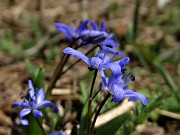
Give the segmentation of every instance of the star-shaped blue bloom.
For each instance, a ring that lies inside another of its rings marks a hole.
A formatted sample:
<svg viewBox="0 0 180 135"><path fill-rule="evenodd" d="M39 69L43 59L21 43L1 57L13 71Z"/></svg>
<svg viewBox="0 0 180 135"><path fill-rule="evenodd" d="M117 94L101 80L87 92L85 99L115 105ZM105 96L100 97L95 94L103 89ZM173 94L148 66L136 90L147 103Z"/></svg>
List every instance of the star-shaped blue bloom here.
<svg viewBox="0 0 180 135"><path fill-rule="evenodd" d="M74 22L74 27L71 27L63 23L59 23L58 21L58 23L54 23L54 24L58 31L59 31L65 34L66 38L70 41L73 41L73 39L78 38L80 33L85 30L87 29L87 25L89 21L90 20L84 20L86 21L82 21L77 28Z"/></svg>
<svg viewBox="0 0 180 135"><path fill-rule="evenodd" d="M75 24L74 23L74 27L71 27L63 23L54 23L54 24L58 31L59 31L65 34L66 38L70 41L72 42L73 40L78 39L78 41L82 44L96 43L100 43L100 42L104 41L109 34L104 31L100 31L93 28L95 26L91 25L92 29L88 29L87 24L88 26L89 20L85 20L80 23L78 27L77 28ZM103 24L100 29L104 30L104 28Z"/></svg>
<svg viewBox="0 0 180 135"><path fill-rule="evenodd" d="M111 64L109 65L112 72L110 78L106 77L103 71L100 71L101 76L102 80L101 90L102 89L104 91L108 90L112 95L113 96L113 100L114 102L118 102L122 100L122 99L126 97L130 98L127 100L132 101L136 101L138 98L145 106L147 103L146 97L142 94L138 92L135 92L132 90L127 89L129 81L131 80L134 81L135 79L135 77L130 74L130 73L125 76L124 75L125 69L123 69L124 67L129 61L130 60L129 57L125 57L120 60L119 64ZM130 78L131 79L127 81L128 78Z"/></svg>
<svg viewBox="0 0 180 135"><path fill-rule="evenodd" d="M88 63L89 68L98 70L110 68L108 65L109 65L109 62L110 64L115 55L119 55L123 54L124 53L115 50L113 51L112 48L109 48L111 52L115 53L114 54L114 56L111 58L106 54L109 53L108 48L103 49L105 50L101 49L99 50L97 55L93 57L89 58L80 51L74 49L69 47L66 48L62 51L67 54L71 54L75 56L75 58L79 58L83 60L87 65Z"/></svg>
<svg viewBox="0 0 180 135"><path fill-rule="evenodd" d="M28 84L29 90L28 92L29 96L28 100L26 97L22 96L23 100L21 103L21 101L13 102L12 107L13 108L17 107L18 106L22 108L22 109L19 114L21 124L24 125L28 125L28 120L27 120L23 117L25 116L32 112L34 116L38 118L42 116L43 115L41 111L37 110L39 109L47 107L51 107L55 110L53 111L58 111L58 109L56 105L50 101L46 100L45 101L45 97L44 90L42 88L40 89L36 92L34 88L31 80L28 80Z"/></svg>
<svg viewBox="0 0 180 135"><path fill-rule="evenodd" d="M114 34L110 33L108 33L105 40L99 44L102 46L109 46L113 47L114 46L118 46L118 44L119 43L115 42L114 38ZM102 21L101 25L100 26L99 31L103 32L105 32L106 28L106 24L105 21ZM98 31L98 25L93 21L90 22L90 23L93 30L94 30Z"/></svg>

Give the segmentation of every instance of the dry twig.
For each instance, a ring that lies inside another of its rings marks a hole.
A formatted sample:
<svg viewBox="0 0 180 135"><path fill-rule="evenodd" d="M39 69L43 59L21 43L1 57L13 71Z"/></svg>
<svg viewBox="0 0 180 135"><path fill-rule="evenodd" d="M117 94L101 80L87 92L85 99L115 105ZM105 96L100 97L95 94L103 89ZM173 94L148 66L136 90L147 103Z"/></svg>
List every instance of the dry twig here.
<svg viewBox="0 0 180 135"><path fill-rule="evenodd" d="M114 118L125 113L129 111L133 108L135 107L135 103L131 102L124 101L124 103L119 105L116 107L105 113L100 115L97 119L95 126L96 128L99 127L104 124L108 122Z"/></svg>

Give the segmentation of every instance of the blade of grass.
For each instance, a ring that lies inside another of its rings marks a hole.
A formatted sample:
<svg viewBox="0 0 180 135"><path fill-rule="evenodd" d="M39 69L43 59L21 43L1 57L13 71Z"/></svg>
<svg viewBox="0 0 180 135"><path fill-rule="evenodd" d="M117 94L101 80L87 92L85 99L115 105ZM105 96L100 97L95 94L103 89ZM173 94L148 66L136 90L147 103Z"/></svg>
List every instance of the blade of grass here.
<svg viewBox="0 0 180 135"><path fill-rule="evenodd" d="M166 83L172 92L177 92L178 88L174 82L172 78L169 73L168 73L162 65L160 61L157 59L156 58L153 62L154 65L163 77ZM180 96L179 98L178 94L174 95L176 96L176 98L180 104Z"/></svg>

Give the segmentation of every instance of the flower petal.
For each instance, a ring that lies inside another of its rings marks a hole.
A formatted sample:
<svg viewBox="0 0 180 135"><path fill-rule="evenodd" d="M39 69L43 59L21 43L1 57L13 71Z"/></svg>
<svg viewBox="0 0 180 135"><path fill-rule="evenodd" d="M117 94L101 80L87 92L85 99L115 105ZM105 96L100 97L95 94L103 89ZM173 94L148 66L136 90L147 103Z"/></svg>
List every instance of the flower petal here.
<svg viewBox="0 0 180 135"><path fill-rule="evenodd" d="M45 96L43 88L42 88L37 92L36 97L36 104L38 104L44 100Z"/></svg>
<svg viewBox="0 0 180 135"><path fill-rule="evenodd" d="M15 102L12 103L12 108L14 108L18 106L23 107L29 107L27 103L19 101Z"/></svg>
<svg viewBox="0 0 180 135"><path fill-rule="evenodd" d="M23 125L28 125L29 123L27 119L20 119L20 123Z"/></svg>
<svg viewBox="0 0 180 135"><path fill-rule="evenodd" d="M28 80L28 85L30 98L34 100L35 100L35 90L33 85L32 80Z"/></svg>
<svg viewBox="0 0 180 135"><path fill-rule="evenodd" d="M94 43L100 43L105 40L107 35L109 35L105 32L104 32L93 30L85 30L81 32L79 36L80 38L84 40L84 42L89 43L89 42Z"/></svg>
<svg viewBox="0 0 180 135"><path fill-rule="evenodd" d="M97 58L98 56L101 60L102 59L103 64L107 63L108 61L108 64L111 60L111 58L105 53L99 53L100 52L102 51L99 51L98 53Z"/></svg>
<svg viewBox="0 0 180 135"><path fill-rule="evenodd" d="M130 58L128 57L123 57L119 62L119 64L121 67L122 68L127 65L130 60Z"/></svg>
<svg viewBox="0 0 180 135"><path fill-rule="evenodd" d="M106 27L106 25L105 21L102 21L100 28L100 31L105 31Z"/></svg>
<svg viewBox="0 0 180 135"><path fill-rule="evenodd" d="M31 112L31 109L27 108L25 108L21 110L20 113L20 118L24 118L23 117Z"/></svg>
<svg viewBox="0 0 180 135"><path fill-rule="evenodd" d="M105 46L109 46L108 45L113 47L114 46L118 46L118 43L113 40L109 38L107 38L100 44L105 47Z"/></svg>
<svg viewBox="0 0 180 135"><path fill-rule="evenodd" d="M49 135L66 135L66 133L61 131L57 131L53 132L50 132Z"/></svg>
<svg viewBox="0 0 180 135"><path fill-rule="evenodd" d="M93 42L91 43L97 44L102 42L106 39L106 35L104 34L103 34L93 37L92 36L90 40Z"/></svg>
<svg viewBox="0 0 180 135"><path fill-rule="evenodd" d="M105 75L103 70L100 70L100 74L102 81L101 87L99 88L103 91L109 90L108 89L108 82L109 80Z"/></svg>
<svg viewBox="0 0 180 135"><path fill-rule="evenodd" d="M32 111L34 116L38 118L42 116L43 116L42 112L36 109L32 109L34 110Z"/></svg>
<svg viewBox="0 0 180 135"><path fill-rule="evenodd" d="M103 60L98 57L92 57L91 59L90 57L90 61L89 64L90 62L89 66L94 69L98 69L97 70L101 69L101 64L103 64L102 61Z"/></svg>
<svg viewBox="0 0 180 135"><path fill-rule="evenodd" d="M113 62L108 64L110 65L109 66L111 70L113 75L116 76L121 75L121 66Z"/></svg>
<svg viewBox="0 0 180 135"><path fill-rule="evenodd" d="M115 49L104 46L102 46L102 49L107 52L115 55L123 55L124 53L125 52L115 50Z"/></svg>
<svg viewBox="0 0 180 135"><path fill-rule="evenodd" d="M124 89L115 84L113 85L112 86L110 92L111 92L113 96L113 100L114 102L118 102L123 99L124 95L123 97L124 93Z"/></svg>
<svg viewBox="0 0 180 135"><path fill-rule="evenodd" d="M71 54L75 56L76 57L81 59L89 65L89 58L86 56L81 52L72 48L68 47L64 49L63 52L67 54Z"/></svg>
<svg viewBox="0 0 180 135"><path fill-rule="evenodd" d="M138 92L135 92L131 90L125 90L124 98L125 97L129 97L129 99L127 100L132 101L137 101L135 100L140 99L141 102L145 105L147 105L147 101L145 96L142 94Z"/></svg>
<svg viewBox="0 0 180 135"><path fill-rule="evenodd" d="M108 34L107 38L110 39L115 40L116 39L114 34L112 33L108 33Z"/></svg>
<svg viewBox="0 0 180 135"><path fill-rule="evenodd" d="M82 32L83 30L87 29L87 25L89 21L89 19L86 20L81 22L76 31L78 33Z"/></svg>
<svg viewBox="0 0 180 135"><path fill-rule="evenodd" d="M28 121L26 119L22 118L27 115L31 112L31 109L26 108L21 110L19 115L21 124L24 125L28 125Z"/></svg>
<svg viewBox="0 0 180 135"><path fill-rule="evenodd" d="M93 30L98 30L98 25L93 21L91 21L90 24Z"/></svg>
<svg viewBox="0 0 180 135"><path fill-rule="evenodd" d="M55 110L53 111L58 111L58 110L57 106L53 103L49 101L45 100L43 101L37 105L37 108L40 108L51 107Z"/></svg>
<svg viewBox="0 0 180 135"><path fill-rule="evenodd" d="M121 67L116 63L108 63L110 64L105 64L107 65L103 66L103 69L106 69L111 68L112 72L108 82L108 86L110 90L112 86L117 80L117 78L121 73Z"/></svg>
<svg viewBox="0 0 180 135"><path fill-rule="evenodd" d="M65 34L66 38L71 41L72 41L73 38L72 37L74 30L72 28L67 25L63 23L54 23L54 25L58 31L59 31Z"/></svg>

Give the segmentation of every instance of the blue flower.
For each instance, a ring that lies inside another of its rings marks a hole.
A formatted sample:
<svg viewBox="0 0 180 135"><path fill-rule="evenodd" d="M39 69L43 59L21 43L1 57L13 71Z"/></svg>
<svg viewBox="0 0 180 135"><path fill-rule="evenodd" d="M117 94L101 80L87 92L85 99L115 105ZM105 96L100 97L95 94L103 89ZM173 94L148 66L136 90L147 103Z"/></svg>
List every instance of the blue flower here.
<svg viewBox="0 0 180 135"><path fill-rule="evenodd" d="M100 43L104 41L108 35L108 33L94 30L85 30L83 31L79 34L79 38L82 39L78 41L82 44L88 44L92 43L95 44Z"/></svg>
<svg viewBox="0 0 180 135"><path fill-rule="evenodd" d="M28 82L29 92L28 90L29 97L28 99L22 95L21 96L23 99L22 103L21 101L13 102L12 107L13 108L17 107L18 106L22 108L22 109L19 114L21 124L24 125L28 125L28 120L27 120L23 117L25 116L32 112L34 116L38 118L42 116L43 115L41 111L37 110L39 109L47 107L52 107L55 111L59 111L58 110L57 106L53 103L47 100L44 100L45 98L44 90L42 88L40 89L36 92L34 88L31 80L28 80Z"/></svg>
<svg viewBox="0 0 180 135"><path fill-rule="evenodd" d="M101 90L104 91L108 90L112 95L113 96L113 100L114 102L118 102L122 100L122 99L126 97L130 98L127 100L132 101L136 101L138 98L145 106L147 103L146 97L142 94L138 92L135 92L132 90L127 89L129 81L131 80L134 81L135 79L135 77L130 73L125 76L124 75L126 69L124 67L129 61L130 60L129 57L123 57L118 64L110 64L109 66L112 71L110 78L106 77L103 71L100 71L101 77L102 79ZM126 79L131 78L128 80Z"/></svg>
<svg viewBox="0 0 180 135"><path fill-rule="evenodd" d="M92 20L91 19L90 24L93 30L98 30L98 25ZM102 21L101 25L100 26L99 31L105 31L106 30L106 26L105 21Z"/></svg>
<svg viewBox="0 0 180 135"><path fill-rule="evenodd" d="M91 25L92 27L92 29L88 29L87 25L88 25L89 20L85 20L80 23L78 27L76 27L75 23L73 28L72 28L69 26L63 23L54 23L54 24L58 31L59 31L65 34L66 38L70 41L72 42L74 39L78 39L78 40L81 44L98 43L99 43L105 40L108 35L109 34L103 31L95 30L93 25ZM103 25L101 29L103 30Z"/></svg>
<svg viewBox="0 0 180 135"><path fill-rule="evenodd" d="M66 133L61 131L57 131L53 132L50 132L49 135L66 135Z"/></svg>
<svg viewBox="0 0 180 135"><path fill-rule="evenodd" d="M109 46L113 47L114 46L118 46L118 43L114 41L114 34L110 33L107 33L106 36L105 40L102 42L100 42L101 47L104 46ZM106 28L105 20L104 22L103 20L100 26L99 31L104 32L105 32ZM90 22L91 24L92 29L98 31L98 25L93 21Z"/></svg>
<svg viewBox="0 0 180 135"><path fill-rule="evenodd" d="M116 42L111 38L107 38L101 43L99 44L102 46L104 46L112 48L112 47L117 46L118 46L118 43Z"/></svg>
<svg viewBox="0 0 180 135"><path fill-rule="evenodd" d="M80 33L85 30L87 29L87 25L89 21L90 20L86 20L82 22L81 22L79 26L76 28L75 23L73 28L72 28L69 26L63 23L54 23L54 24L58 31L59 31L65 34L66 38L70 41L74 41L72 40L78 38Z"/></svg>
<svg viewBox="0 0 180 135"><path fill-rule="evenodd" d="M72 48L68 47L64 49L63 52L67 54L71 54L75 56L76 58L80 58L81 59L87 64L88 64L89 68L98 70L110 68L108 65L110 64L115 55L120 55L123 53L114 50L113 52L112 50L110 51L114 53L114 56L111 58L107 55L108 51L108 49L103 49L105 50L101 49L99 50L97 55L93 57L89 58L81 52ZM111 49L110 47L109 49Z"/></svg>

